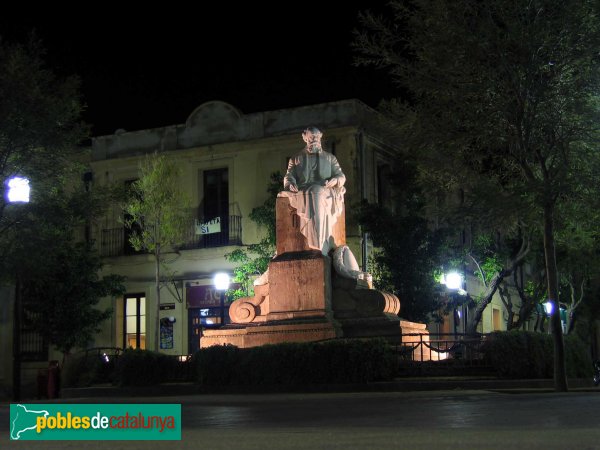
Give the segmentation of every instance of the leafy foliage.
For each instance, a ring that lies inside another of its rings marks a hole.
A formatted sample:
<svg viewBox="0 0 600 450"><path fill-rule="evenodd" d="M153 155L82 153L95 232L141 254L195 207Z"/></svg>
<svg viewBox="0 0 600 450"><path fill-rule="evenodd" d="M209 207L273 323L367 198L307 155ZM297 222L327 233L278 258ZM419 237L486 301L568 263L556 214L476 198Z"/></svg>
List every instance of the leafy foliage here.
<svg viewBox="0 0 600 450"><path fill-rule="evenodd" d="M183 378L178 372L186 373L186 368L184 364L179 362L176 357L148 350L134 349L127 349L117 358L114 376L114 383L120 386L150 386L165 382Z"/></svg>
<svg viewBox="0 0 600 450"><path fill-rule="evenodd" d="M598 197L600 158L596 150L600 125L598 104L600 56L597 50L600 45L600 6L596 0L567 0L559 3L549 0L518 2L510 0L488 0L476 2L468 0L414 0L391 2L393 21L367 14L363 18L366 30L357 36L356 46L362 52L358 62L385 67L407 94L408 101L389 102L386 111L399 122L398 128L404 145L423 156L423 174L443 189L460 187L465 190L466 203L481 214L470 216L482 222L493 221L514 227L524 223L539 230L543 238L549 299L557 303L559 294L554 227L561 224L556 220L562 205ZM566 390L563 340L558 315L554 315L555 377L557 390Z"/></svg>
<svg viewBox="0 0 600 450"><path fill-rule="evenodd" d="M0 182L4 188L5 182L15 174L29 179L31 188L30 204L8 204L4 195L0 200L0 275L3 282L16 283L24 309L24 320L30 324L63 353L69 353L74 347L87 345L98 330L100 323L110 316L110 310L99 311L96 306L101 297L117 294L122 291L121 278L111 275L100 278L98 273L103 264L89 242L77 242L77 231L99 214L107 196L102 191L86 192L75 180L82 175L80 165L74 162L80 152L78 145L88 134L90 128L81 122L80 117L84 107L79 94L79 81L76 77L58 78L44 63L44 49L33 35L26 45L8 43L0 41Z"/></svg>
<svg viewBox="0 0 600 450"><path fill-rule="evenodd" d="M132 184L130 197L123 209L126 214L125 225L131 228L130 242L137 251L144 250L152 253L155 261L156 313L156 330L160 330L159 321L160 296L161 286L161 266L165 264L164 257L165 253L174 249L185 242L186 235L191 225L190 200L179 188L179 180L180 172L178 166L165 155L154 153L143 161L140 168L141 174L140 178ZM159 349L159 333L155 332L154 348Z"/></svg>
<svg viewBox="0 0 600 450"><path fill-rule="evenodd" d="M356 217L364 231L368 232L376 249L371 256L369 268L374 278L374 284L378 289L391 292L398 296L401 302L401 315L408 320L419 321L426 321L429 315L439 308L435 291L437 284L435 278L442 264L441 258L445 247L445 234L442 230L432 231L429 223L424 214L424 197L415 179L416 173L407 160L399 158L393 179L396 180L394 202L394 212L382 205L363 203L356 209Z"/></svg>
<svg viewBox="0 0 600 450"><path fill-rule="evenodd" d="M52 255L53 262L61 262L57 265L52 264L43 271L37 271L37 275L44 277L28 281L23 289L25 298L35 299L36 315L31 319L34 327L61 351L66 354L76 347L84 347L93 341L94 335L100 331L100 324L112 315L112 309L100 310L95 308L100 298L124 294L123 277L116 275L110 275L99 278L98 274L103 264L90 243L65 244L59 251Z"/></svg>
<svg viewBox="0 0 600 450"><path fill-rule="evenodd" d="M170 161L167 156L156 153L151 156L147 156L141 166L141 177L133 183L129 200L124 209L128 217L125 221L125 225L134 229L129 241L137 251L143 250L153 253L159 258L162 252L184 242L191 223L190 218L190 201L181 191L178 184L180 172L176 164ZM133 226L138 224L139 228Z"/></svg>
<svg viewBox="0 0 600 450"><path fill-rule="evenodd" d="M87 220L100 212L101 198L92 192L75 191L70 194L56 187L50 191L39 193L37 200L25 205L19 205L25 213L19 221L19 226L6 232L12 244L1 260L3 274L16 278L21 287L23 302L36 314L27 314L26 318L36 329L62 352L68 354L74 347L85 347L99 330L99 325L111 315L110 308L103 311L95 308L101 297L118 295L123 292L122 277L114 275L98 276L103 264L91 242L76 242L75 230L80 229Z"/></svg>
<svg viewBox="0 0 600 450"><path fill-rule="evenodd" d="M495 332L491 334L482 347L485 359L492 365L499 376L506 378L551 378L553 363L552 340L550 335L544 334L514 330L506 332ZM568 375L572 377L589 377L591 370L591 359L589 354L588 345L575 336L566 336L566 352L568 364Z"/></svg>
<svg viewBox="0 0 600 450"><path fill-rule="evenodd" d="M234 269L234 283L239 283L241 287L238 289L229 291L227 296L233 299L249 296L253 294L253 282L255 278L263 273L268 269L268 265L275 253L276 237L276 230L275 205L278 192L281 191L283 184L283 177L279 171L271 174L269 183L267 189L269 195L262 205L254 208L250 214L250 218L261 227L266 228L266 233L259 243L251 244L245 249L237 249L224 256L230 261L241 264Z"/></svg>
<svg viewBox="0 0 600 450"><path fill-rule="evenodd" d="M79 153L78 145L88 134L90 128L81 122L80 117L84 107L79 92L79 81L77 77L58 78L45 64L43 47L33 35L26 45L10 43L0 40L0 187L4 191L7 180L16 175L28 178L32 189L31 198L32 203L44 193L63 183L73 165L70 158ZM6 198L3 194L0 198L0 255L4 257L9 254L15 235L7 232L19 225L26 220L27 208L17 208L7 203Z"/></svg>

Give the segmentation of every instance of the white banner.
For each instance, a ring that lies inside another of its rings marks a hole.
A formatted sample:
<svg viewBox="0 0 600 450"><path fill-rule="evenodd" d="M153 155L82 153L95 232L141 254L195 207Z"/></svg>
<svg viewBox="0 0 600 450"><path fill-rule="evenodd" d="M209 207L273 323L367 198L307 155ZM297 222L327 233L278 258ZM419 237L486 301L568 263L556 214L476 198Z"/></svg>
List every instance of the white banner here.
<svg viewBox="0 0 600 450"><path fill-rule="evenodd" d="M216 233L221 233L221 222L220 217L216 218L211 220L204 223L200 223L196 219L196 229L195 234L200 235Z"/></svg>

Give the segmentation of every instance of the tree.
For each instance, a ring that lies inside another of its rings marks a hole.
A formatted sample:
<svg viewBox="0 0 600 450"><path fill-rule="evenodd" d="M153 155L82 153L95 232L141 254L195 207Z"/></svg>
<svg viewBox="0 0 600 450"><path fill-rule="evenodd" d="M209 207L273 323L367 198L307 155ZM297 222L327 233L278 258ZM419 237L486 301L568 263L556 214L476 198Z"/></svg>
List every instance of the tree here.
<svg viewBox="0 0 600 450"><path fill-rule="evenodd" d="M406 145L427 155L431 164L428 169L456 183L474 186L484 177L488 187L528 210L528 218L535 219L543 238L548 298L558 311L559 285L555 244L556 213L562 203L588 198L598 184L600 158L596 150L599 122L598 114L600 23L598 19L600 5L595 0L533 1L493 0L416 0L409 2L393 1L394 19L390 21L367 14L362 17L367 30L358 35L356 45L363 52L359 62L387 67L394 78L407 93L409 102L392 102L389 109L400 122ZM555 389L567 391L563 338L559 315L551 316L554 341L554 371Z"/></svg>
<svg viewBox="0 0 600 450"><path fill-rule="evenodd" d="M89 127L81 122L80 117L84 107L79 91L80 82L77 77L58 78L51 70L46 67L43 59L44 51L39 41L32 36L28 44L24 45L8 43L0 40L0 182L3 190L8 179L16 175L28 178L32 187L32 195L48 189L65 177L65 172L71 165L71 157L79 152L78 144L88 135ZM6 239L5 231L19 223L23 209L11 211L7 216L8 205L4 195L0 198L0 246L12 245Z"/></svg>
<svg viewBox="0 0 600 450"><path fill-rule="evenodd" d="M476 267L475 274L484 286L484 291L475 297L476 306L467 323L466 332L471 334L475 332L485 309L492 300L495 293L498 289L505 305L509 316L509 323L512 323L513 312L510 303L510 296L505 285L505 279L516 272L523 263L530 250L529 238L521 236L519 240L515 241L509 239L505 236L493 236L487 233L476 234L473 244L466 250L465 255L467 261L472 263Z"/></svg>
<svg viewBox="0 0 600 450"><path fill-rule="evenodd" d="M250 214L250 218L260 227L265 228L266 233L259 243L251 244L245 249L237 249L225 256L227 260L241 264L234 270L234 282L240 284L240 288L234 290L228 294L234 299L253 295L253 282L256 277L267 271L269 263L276 252L276 216L275 209L277 194L281 191L283 184L283 176L279 171L271 174L267 190L269 195L262 205L253 209Z"/></svg>
<svg viewBox="0 0 600 450"><path fill-rule="evenodd" d="M31 188L30 204L8 204L5 196L0 197L0 282L17 285L17 297L33 307L27 312L29 321L47 340L66 355L75 346L86 344L110 311L99 311L95 307L101 297L120 292L120 278L112 276L97 277L101 264L90 243L75 243L76 230L88 219L98 212L102 198L94 193L77 191L72 184L76 176L81 176L80 166L73 161L81 151L78 145L88 135L89 127L82 122L80 117L84 107L79 90L78 77L58 77L45 65L42 45L33 35L27 44L13 44L0 40L0 182L4 191L7 180L16 175L29 179ZM15 307L20 310L20 304L16 302Z"/></svg>
<svg viewBox="0 0 600 450"><path fill-rule="evenodd" d="M161 266L165 265L165 254L185 242L191 222L190 209L190 201L179 189L179 178L180 172L177 166L164 155L156 153L151 156L147 156L141 166L141 177L132 184L130 198L124 206L124 211L126 215L125 225L133 229L129 241L137 251L143 250L153 254L155 263L156 313L155 349L159 350L159 320L161 281Z"/></svg>
<svg viewBox="0 0 600 450"><path fill-rule="evenodd" d="M1 271L9 280L16 279L23 306L25 319L50 343L66 356L76 347L85 347L99 330L100 324L112 315L111 309L99 310L96 306L102 297L118 295L124 293L123 278L116 275L98 276L103 263L90 242L76 241L76 230L81 229L88 218L99 215L105 199L96 193L80 191L68 192L58 186L48 191L40 193L30 204L20 206L25 212L17 228L11 228L7 232L11 245L1 262Z"/></svg>
<svg viewBox="0 0 600 450"><path fill-rule="evenodd" d="M590 288L600 269L600 236L597 225L598 221L598 210L594 209L590 210L590 204L581 211L577 210L580 205L574 203L562 205L563 209L567 208L569 212L568 216L561 210L560 218L568 217L568 221L561 226L556 238L557 244L558 267L561 291L560 296L561 304L565 305L567 322L566 333L571 332L576 324L575 318L578 310L586 299L589 301L591 296Z"/></svg>
<svg viewBox="0 0 600 450"><path fill-rule="evenodd" d="M398 296L401 302L401 314L404 319L415 321L426 321L429 315L440 308L435 293L436 285L435 274L442 265L441 257L445 242L445 230L432 230L429 222L424 213L425 204L424 197L416 181L416 170L412 163L398 155L393 176L393 210L378 204L363 203L355 210L356 217L363 230L369 234L376 249L371 257L370 269L373 273L375 287L392 293Z"/></svg>

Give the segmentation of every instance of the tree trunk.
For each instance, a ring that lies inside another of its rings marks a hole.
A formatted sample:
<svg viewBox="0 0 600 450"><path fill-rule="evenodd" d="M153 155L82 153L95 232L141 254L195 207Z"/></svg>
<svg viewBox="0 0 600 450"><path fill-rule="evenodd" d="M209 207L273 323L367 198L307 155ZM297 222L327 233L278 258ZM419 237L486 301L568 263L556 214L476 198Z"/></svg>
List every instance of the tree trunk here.
<svg viewBox="0 0 600 450"><path fill-rule="evenodd" d="M493 278L486 287L486 291L477 305L467 325L466 334L475 334L476 332L477 326L481 319L483 312L492 299L501 282L515 270L529 252L529 240L525 238L522 238L521 247L516 255L509 264L507 268L500 270Z"/></svg>
<svg viewBox="0 0 600 450"><path fill-rule="evenodd" d="M500 284L498 288L499 294L507 312L507 317L506 322L507 330L512 330L517 326L517 322L514 321L515 314L513 308L512 298L509 290L505 285Z"/></svg>
<svg viewBox="0 0 600 450"><path fill-rule="evenodd" d="M521 305L519 309L519 315L517 320L514 325L514 329L521 329L524 325L530 318L535 307L534 303L527 303L521 298Z"/></svg>
<svg viewBox="0 0 600 450"><path fill-rule="evenodd" d="M160 256L160 248L157 246L155 253L155 273L156 295L156 312L155 329L154 350L159 351L160 320Z"/></svg>
<svg viewBox="0 0 600 450"><path fill-rule="evenodd" d="M492 299L499 285L502 281L510 272L507 273L503 270L498 272L489 283L484 294L480 299L467 324L466 334L476 334L477 326L481 319L483 312Z"/></svg>
<svg viewBox="0 0 600 450"><path fill-rule="evenodd" d="M558 275L553 232L553 222L554 204L549 202L544 205L544 248L547 282L548 301L552 303L553 311L550 320L554 344L554 378L555 390L561 392L566 392L568 389L566 375L565 352L558 298L559 294Z"/></svg>

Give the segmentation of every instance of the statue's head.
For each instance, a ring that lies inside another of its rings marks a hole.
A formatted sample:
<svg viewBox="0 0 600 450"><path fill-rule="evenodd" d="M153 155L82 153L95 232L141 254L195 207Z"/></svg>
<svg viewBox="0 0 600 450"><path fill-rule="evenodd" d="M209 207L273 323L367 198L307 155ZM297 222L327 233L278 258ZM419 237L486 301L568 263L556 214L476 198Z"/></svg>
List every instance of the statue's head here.
<svg viewBox="0 0 600 450"><path fill-rule="evenodd" d="M321 144L322 132L318 128L314 126L310 126L305 129L302 134L303 139L307 145L307 150L311 153L319 153L322 149Z"/></svg>

